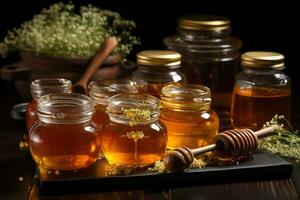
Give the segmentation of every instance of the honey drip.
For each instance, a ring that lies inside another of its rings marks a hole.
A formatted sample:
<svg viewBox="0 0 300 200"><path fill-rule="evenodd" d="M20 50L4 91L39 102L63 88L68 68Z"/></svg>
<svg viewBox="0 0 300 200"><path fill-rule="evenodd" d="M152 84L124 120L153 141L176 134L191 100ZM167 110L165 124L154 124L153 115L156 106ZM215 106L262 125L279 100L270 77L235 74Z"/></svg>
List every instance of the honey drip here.
<svg viewBox="0 0 300 200"><path fill-rule="evenodd" d="M131 126L127 124L118 124L110 122L105 128L101 135L102 141L102 150L106 158L110 164L124 165L129 166L146 166L154 163L154 162L163 158L166 148L167 136L167 132L166 128L163 124L159 122L143 125Z"/></svg>

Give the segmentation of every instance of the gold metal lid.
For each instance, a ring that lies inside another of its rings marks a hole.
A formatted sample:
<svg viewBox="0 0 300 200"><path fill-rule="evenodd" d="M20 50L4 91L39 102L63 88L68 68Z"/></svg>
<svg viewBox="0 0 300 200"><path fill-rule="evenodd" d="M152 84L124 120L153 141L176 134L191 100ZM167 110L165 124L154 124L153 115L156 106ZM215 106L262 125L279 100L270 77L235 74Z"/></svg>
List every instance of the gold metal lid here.
<svg viewBox="0 0 300 200"><path fill-rule="evenodd" d="M245 53L241 56L242 62L242 66L250 68L263 69L269 69L267 68L277 69L279 70L284 69L284 56L281 54L276 52L260 51L251 51Z"/></svg>
<svg viewBox="0 0 300 200"><path fill-rule="evenodd" d="M222 16L210 15L189 15L183 17L178 20L179 27L183 29L192 30L219 30L228 29L230 26L230 20Z"/></svg>
<svg viewBox="0 0 300 200"><path fill-rule="evenodd" d="M141 65L154 66L179 66L181 62L181 56L178 52L169 50L145 50L147 51L142 51L137 54L137 63Z"/></svg>

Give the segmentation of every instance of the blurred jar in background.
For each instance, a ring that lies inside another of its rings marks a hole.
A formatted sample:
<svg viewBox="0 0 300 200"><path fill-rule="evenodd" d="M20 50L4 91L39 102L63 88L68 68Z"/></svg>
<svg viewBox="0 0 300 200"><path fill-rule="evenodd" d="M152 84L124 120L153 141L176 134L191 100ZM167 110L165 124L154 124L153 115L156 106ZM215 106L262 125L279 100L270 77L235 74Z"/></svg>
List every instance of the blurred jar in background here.
<svg viewBox="0 0 300 200"><path fill-rule="evenodd" d="M123 79L123 80L119 79L121 80L98 80L90 82L88 86L88 91L89 95L92 99L93 103L95 107L95 112L93 116L93 121L102 129L105 124L108 120L109 119L108 115L106 111L109 100L110 97L117 94L124 94L137 93L138 91L138 87L136 83L130 80Z"/></svg>
<svg viewBox="0 0 300 200"><path fill-rule="evenodd" d="M163 50L145 50L147 51L142 51L137 54L137 65L138 69L133 73L131 79L139 84L139 93L144 94L149 94L159 98L161 89L165 86L169 84L176 83L185 83L185 77L179 70L181 62L181 55L175 51Z"/></svg>
<svg viewBox="0 0 300 200"><path fill-rule="evenodd" d="M232 126L235 128L249 128L255 130L262 128L264 123L271 120L275 114L284 115L289 121L291 116L291 87L290 78L281 71L285 68L284 63L284 57L282 54L274 52L255 51L251 52L247 52L242 55L242 63L243 71L237 74L232 103Z"/></svg>
<svg viewBox="0 0 300 200"><path fill-rule="evenodd" d="M241 48L242 44L240 40L231 36L230 20L222 16L202 15L194 15L192 16L185 16L178 20L177 35L175 36L169 36L164 39L164 42L167 47L178 52L182 55L182 67L180 70L185 74L188 83L199 84L204 85L210 88L212 93L211 95L213 100L212 104L212 108L216 110L220 118L221 125L221 129L227 129L230 124L230 112L231 100L235 76L238 70L240 63L240 54L239 49Z"/></svg>
<svg viewBox="0 0 300 200"><path fill-rule="evenodd" d="M36 123L37 119L36 108L37 110L37 101L41 96L52 93L71 93L72 91L72 82L69 80L61 78L47 78L43 79L38 79L32 82L31 85L31 94L33 99L29 104L26 111L26 121L27 129L30 130L32 126Z"/></svg>

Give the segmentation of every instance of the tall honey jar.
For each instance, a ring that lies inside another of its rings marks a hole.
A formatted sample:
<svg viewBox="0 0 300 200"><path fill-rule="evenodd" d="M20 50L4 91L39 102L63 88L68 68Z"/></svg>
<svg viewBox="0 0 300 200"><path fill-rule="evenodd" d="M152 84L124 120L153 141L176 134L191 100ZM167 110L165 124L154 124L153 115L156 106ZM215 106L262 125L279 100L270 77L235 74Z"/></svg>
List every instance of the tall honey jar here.
<svg viewBox="0 0 300 200"><path fill-rule="evenodd" d="M217 113L210 108L211 102L210 89L204 86L195 84L188 84L186 85L169 85L162 88L161 95L161 111L160 118L167 128L168 132L168 148L173 148L184 147L195 148L208 145L214 143L214 139L219 129L219 119Z"/></svg>
<svg viewBox="0 0 300 200"><path fill-rule="evenodd" d="M100 131L96 124L92 123L92 116L94 112L94 108L91 99L87 96L79 94L53 93L43 96L38 99L37 108L37 116L39 120L32 128L29 135L29 148L34 161L41 167L54 170L73 170L87 167L94 163L98 157L101 149L99 136L98 135Z"/></svg>
<svg viewBox="0 0 300 200"><path fill-rule="evenodd" d="M290 78L281 71L285 68L284 61L284 56L281 54L276 52L256 51L251 52L247 52L242 55L242 63L243 71L237 75L233 94L232 107L232 126L235 128L249 128L255 130L260 129L266 121L270 121L275 114L284 115L289 121L291 116L291 87Z"/></svg>
<svg viewBox="0 0 300 200"><path fill-rule="evenodd" d="M123 94L138 93L138 87L136 83L130 80L122 79L118 79L120 80L96 80L89 83L88 87L88 91L89 95L92 99L95 107L95 112L93 116L93 120L101 129L109 119L107 112L106 113L107 106L109 102L109 98L117 94Z"/></svg>
<svg viewBox="0 0 300 200"><path fill-rule="evenodd" d="M37 120L36 110L37 106L37 100L42 96L51 93L60 93L58 92L65 93L71 93L72 91L72 85L71 81L66 79L60 78L47 78L43 79L38 79L32 82L31 85L31 94L33 99L29 104L26 111L26 123L28 131L32 127Z"/></svg>
<svg viewBox="0 0 300 200"><path fill-rule="evenodd" d="M190 15L182 17L178 20L177 35L164 38L164 42L167 47L178 52L182 55L182 67L179 69L185 74L188 83L199 84L209 87L211 90L211 95L213 100L212 107L219 115L221 123L221 129L226 129L230 127L230 109L235 77L239 69L240 63L240 53L239 51L242 45L241 41L237 38L231 36L231 31L230 20L222 16L206 15Z"/></svg>
<svg viewBox="0 0 300 200"><path fill-rule="evenodd" d="M159 99L153 96L145 94L121 94L111 97L107 110L109 115L110 121L104 128L101 134L102 142L102 152L109 163L112 164L137 167L150 165L163 158L167 144L167 130L164 124L159 119Z"/></svg>
<svg viewBox="0 0 300 200"><path fill-rule="evenodd" d="M160 96L160 92L163 86L174 83L181 83L185 82L185 76L178 70L181 66L181 55L175 51L165 50L145 50L147 51L142 51L137 54L137 65L138 69L133 73L131 79L139 84L139 93L143 93L152 95L159 98Z"/></svg>

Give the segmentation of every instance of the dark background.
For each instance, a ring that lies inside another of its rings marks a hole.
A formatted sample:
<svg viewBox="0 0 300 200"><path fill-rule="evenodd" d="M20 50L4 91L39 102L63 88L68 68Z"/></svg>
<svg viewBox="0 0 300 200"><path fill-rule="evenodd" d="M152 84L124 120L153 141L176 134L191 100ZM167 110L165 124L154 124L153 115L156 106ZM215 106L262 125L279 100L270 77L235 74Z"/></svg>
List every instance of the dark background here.
<svg viewBox="0 0 300 200"><path fill-rule="evenodd" d="M134 20L137 24L136 35L140 37L142 41L142 45L136 48L130 57L131 59L135 60L135 53L142 49L158 49L165 48L162 41L165 36L177 33L176 32L177 19L181 16L188 14L215 14L225 16L232 20L232 35L240 38L243 42L243 47L242 52L250 50L265 50L276 51L282 53L286 56L286 67L285 72L292 78L293 90L293 96L299 94L300 86L300 81L297 74L298 62L298 51L296 47L300 37L298 16L297 7L295 1L265 1L261 0L247 1L218 1L198 0L170 1L162 0L146 1L105 0L74 0L73 3L80 5L90 3L99 7L117 11L125 18ZM0 6L0 40L2 40L7 30L20 25L23 21L31 19L33 15L39 13L42 8L59 1L55 0L12 0L8 1L1 1ZM0 86L1 90L14 90L12 83L0 81ZM5 59L0 59L1 66L13 61L16 57L10 57Z"/></svg>

